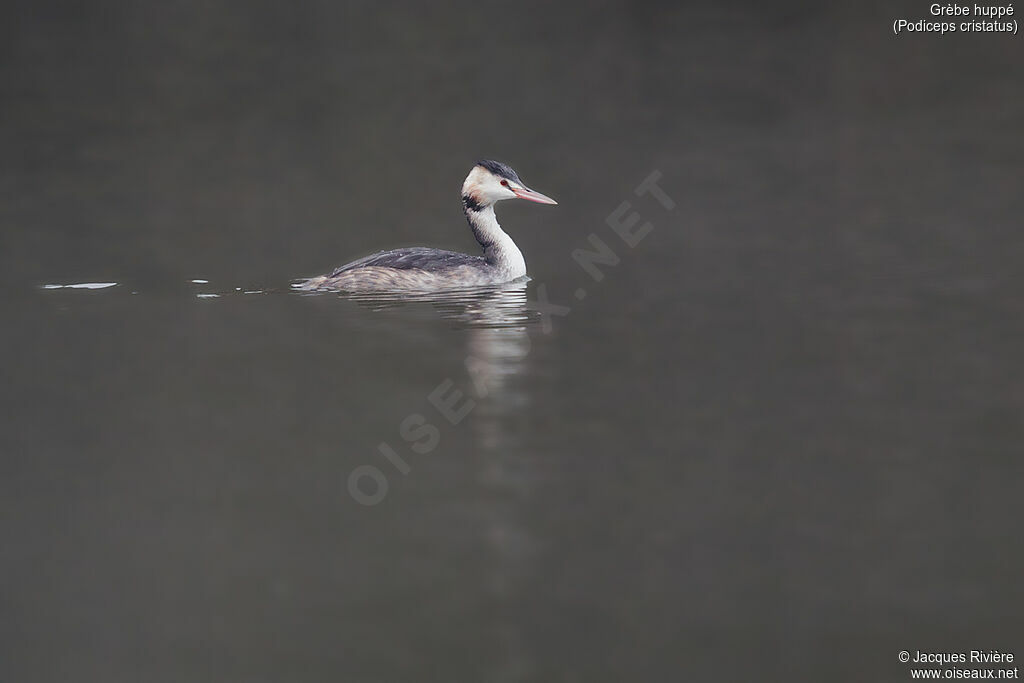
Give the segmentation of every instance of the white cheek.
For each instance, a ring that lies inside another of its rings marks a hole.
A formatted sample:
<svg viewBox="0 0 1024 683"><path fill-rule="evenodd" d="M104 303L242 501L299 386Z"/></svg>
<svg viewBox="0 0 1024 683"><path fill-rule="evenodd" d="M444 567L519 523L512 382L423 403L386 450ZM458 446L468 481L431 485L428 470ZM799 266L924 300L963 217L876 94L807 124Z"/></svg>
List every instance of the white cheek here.
<svg viewBox="0 0 1024 683"><path fill-rule="evenodd" d="M508 188L496 182L490 182L485 185L483 190L486 196L492 201L497 201L510 198L515 196L513 192Z"/></svg>

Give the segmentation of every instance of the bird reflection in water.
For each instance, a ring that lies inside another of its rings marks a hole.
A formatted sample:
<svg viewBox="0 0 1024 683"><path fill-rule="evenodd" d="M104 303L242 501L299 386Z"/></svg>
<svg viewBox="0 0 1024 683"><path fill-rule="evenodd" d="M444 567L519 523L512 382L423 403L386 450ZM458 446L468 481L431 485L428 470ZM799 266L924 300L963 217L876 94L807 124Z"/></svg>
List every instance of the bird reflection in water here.
<svg viewBox="0 0 1024 683"><path fill-rule="evenodd" d="M475 402L473 409L457 429L471 429L475 458L475 470L480 491L479 503L474 506L475 524L479 525L482 545L490 559L479 579L479 587L495 606L488 628L501 656L492 660L494 680L516 680L534 671L534 659L525 626L513 616L515 606L527 596L533 578L537 543L526 522L526 511L533 493L535 478L524 443L520 417L528 413L531 398L524 385L514 380L528 371L532 346L530 332L538 330L539 315L528 306L526 280L487 288L439 293L354 294L345 297L377 312L418 303L431 305L436 313L467 333L465 364L468 380L460 383Z"/></svg>

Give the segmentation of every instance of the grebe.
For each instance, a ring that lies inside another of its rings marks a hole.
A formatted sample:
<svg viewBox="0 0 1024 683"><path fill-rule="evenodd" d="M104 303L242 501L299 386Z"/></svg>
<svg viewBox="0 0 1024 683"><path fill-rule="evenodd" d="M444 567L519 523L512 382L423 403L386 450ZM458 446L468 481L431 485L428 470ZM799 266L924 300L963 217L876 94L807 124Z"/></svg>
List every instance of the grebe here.
<svg viewBox="0 0 1024 683"><path fill-rule="evenodd" d="M498 161L482 160L472 168L462 187L462 201L469 226L483 251L483 257L424 247L404 248L376 253L341 266L329 274L310 279L297 287L307 290L336 290L357 292L398 290L409 291L438 290L504 283L526 276L526 266L522 254L513 241L501 228L496 219L494 204L500 200L518 198L544 204L558 204L555 200L526 187L512 168Z"/></svg>

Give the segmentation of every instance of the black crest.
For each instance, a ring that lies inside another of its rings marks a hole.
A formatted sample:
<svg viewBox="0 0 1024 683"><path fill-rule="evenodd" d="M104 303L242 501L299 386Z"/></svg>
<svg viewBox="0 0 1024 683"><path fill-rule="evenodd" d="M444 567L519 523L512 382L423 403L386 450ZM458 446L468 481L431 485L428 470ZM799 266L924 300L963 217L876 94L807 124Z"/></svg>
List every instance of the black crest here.
<svg viewBox="0 0 1024 683"><path fill-rule="evenodd" d="M515 171L510 167L500 162L492 160L480 160L476 165L484 168L496 175L502 177L520 184L522 183Z"/></svg>

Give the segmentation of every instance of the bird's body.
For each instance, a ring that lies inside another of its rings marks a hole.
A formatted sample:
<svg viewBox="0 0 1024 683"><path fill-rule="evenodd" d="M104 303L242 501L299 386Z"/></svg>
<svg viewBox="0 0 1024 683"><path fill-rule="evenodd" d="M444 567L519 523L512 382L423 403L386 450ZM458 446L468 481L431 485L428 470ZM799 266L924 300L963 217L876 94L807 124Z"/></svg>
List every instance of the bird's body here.
<svg viewBox="0 0 1024 683"><path fill-rule="evenodd" d="M340 267L329 274L307 281L306 288L315 289L330 289L346 291L426 290L447 289L460 282L462 286L484 285L497 281L492 277L487 277L490 269L484 258L448 251L424 247L412 247L376 253Z"/></svg>
<svg viewBox="0 0 1024 683"><path fill-rule="evenodd" d="M464 183L462 196L465 214L470 227L483 252L481 257L425 247L404 248L376 253L341 266L328 274L310 279L301 285L302 290L333 290L357 292L406 290L411 291L432 291L490 285L513 281L526 276L526 265L522 254L511 238L501 229L494 212L494 203L503 199L518 197L541 203L555 204L554 200L525 187L511 168L498 162L484 160L475 165Z"/></svg>

